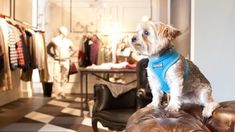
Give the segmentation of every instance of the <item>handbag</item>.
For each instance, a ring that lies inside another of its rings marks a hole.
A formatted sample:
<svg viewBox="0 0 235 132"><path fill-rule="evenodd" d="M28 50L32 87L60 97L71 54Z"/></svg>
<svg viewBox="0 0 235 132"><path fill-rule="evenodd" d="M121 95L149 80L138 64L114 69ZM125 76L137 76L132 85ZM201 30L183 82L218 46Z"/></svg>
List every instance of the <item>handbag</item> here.
<svg viewBox="0 0 235 132"><path fill-rule="evenodd" d="M69 71L69 75L78 73L78 70L74 62L71 62L70 65Z"/></svg>

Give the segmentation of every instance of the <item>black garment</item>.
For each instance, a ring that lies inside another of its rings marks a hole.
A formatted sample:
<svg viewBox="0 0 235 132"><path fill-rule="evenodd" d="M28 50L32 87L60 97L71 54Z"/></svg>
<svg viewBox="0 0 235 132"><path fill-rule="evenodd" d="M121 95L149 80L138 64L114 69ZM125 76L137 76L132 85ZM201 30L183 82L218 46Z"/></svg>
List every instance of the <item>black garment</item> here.
<svg viewBox="0 0 235 132"><path fill-rule="evenodd" d="M4 73L4 60L3 55L0 55L0 73Z"/></svg>
<svg viewBox="0 0 235 132"><path fill-rule="evenodd" d="M29 53L25 53L28 54L27 60L29 60L27 64L28 66L28 68L23 69L21 77L21 80L27 81L31 81L32 77L32 73L34 68L36 67L33 59L33 38L32 34L28 31L27 30L25 31L26 35L26 41L25 45L26 43L25 48L29 51L25 51Z"/></svg>
<svg viewBox="0 0 235 132"><path fill-rule="evenodd" d="M1 45L0 46L0 73L4 72L4 59L3 56L4 58L3 53L3 49Z"/></svg>
<svg viewBox="0 0 235 132"><path fill-rule="evenodd" d="M85 52L85 58L83 66L85 67L88 66L92 65L90 58L90 53L91 45L88 43L92 40L89 38L84 42Z"/></svg>
<svg viewBox="0 0 235 132"><path fill-rule="evenodd" d="M0 88L4 86L4 76L5 78L4 71L4 61L3 54L1 54L1 44L0 46Z"/></svg>

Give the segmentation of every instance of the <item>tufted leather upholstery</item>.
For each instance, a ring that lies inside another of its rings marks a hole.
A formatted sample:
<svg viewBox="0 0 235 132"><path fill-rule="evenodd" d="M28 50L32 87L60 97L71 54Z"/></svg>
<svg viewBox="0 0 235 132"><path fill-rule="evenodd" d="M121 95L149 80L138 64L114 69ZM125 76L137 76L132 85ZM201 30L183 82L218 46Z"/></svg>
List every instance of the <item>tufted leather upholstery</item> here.
<svg viewBox="0 0 235 132"><path fill-rule="evenodd" d="M184 104L179 112L176 113L172 112L165 111L165 110L161 108L157 110L154 109L150 107L146 107L141 109L136 112L129 118L128 123L126 128L126 132L141 132L145 131L150 132L168 132L172 131L179 132L200 131L207 132L234 132L235 114L235 101L229 101L225 102L221 102L220 104L221 106L214 111L212 117L208 119L206 119L202 117L202 110L201 106L193 104Z"/></svg>
<svg viewBox="0 0 235 132"><path fill-rule="evenodd" d="M214 111L212 118L206 121L206 126L213 132L234 132L235 130L235 101L228 101L224 102L221 102L220 104L221 106Z"/></svg>

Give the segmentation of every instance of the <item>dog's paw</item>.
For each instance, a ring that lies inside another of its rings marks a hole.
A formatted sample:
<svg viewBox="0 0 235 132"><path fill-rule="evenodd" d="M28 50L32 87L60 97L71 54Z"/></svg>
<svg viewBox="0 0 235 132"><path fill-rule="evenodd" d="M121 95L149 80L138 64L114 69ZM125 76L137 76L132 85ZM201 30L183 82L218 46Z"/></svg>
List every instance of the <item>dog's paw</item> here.
<svg viewBox="0 0 235 132"><path fill-rule="evenodd" d="M213 102L209 104L208 103L205 107L204 105L204 108L202 112L203 117L204 117L208 118L212 116L213 111L218 107L219 107L219 104L215 102Z"/></svg>
<svg viewBox="0 0 235 132"><path fill-rule="evenodd" d="M181 106L181 103L177 101L173 101L175 102L169 102L168 106L164 109L171 112L178 112Z"/></svg>

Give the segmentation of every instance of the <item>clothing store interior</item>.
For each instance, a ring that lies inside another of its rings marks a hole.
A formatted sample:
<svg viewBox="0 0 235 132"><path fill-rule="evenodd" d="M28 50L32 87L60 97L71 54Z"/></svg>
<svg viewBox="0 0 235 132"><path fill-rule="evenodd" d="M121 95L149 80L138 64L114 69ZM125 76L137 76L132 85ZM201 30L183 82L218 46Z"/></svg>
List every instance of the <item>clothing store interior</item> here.
<svg viewBox="0 0 235 132"><path fill-rule="evenodd" d="M235 60L233 59L235 46L235 24L235 0L229 0L224 1L216 0L90 0L0 0L0 132L154 132L182 132L195 131L218 132L235 132L235 100L234 96L235 90L233 85L235 72ZM154 69L159 69L155 73Z"/></svg>

